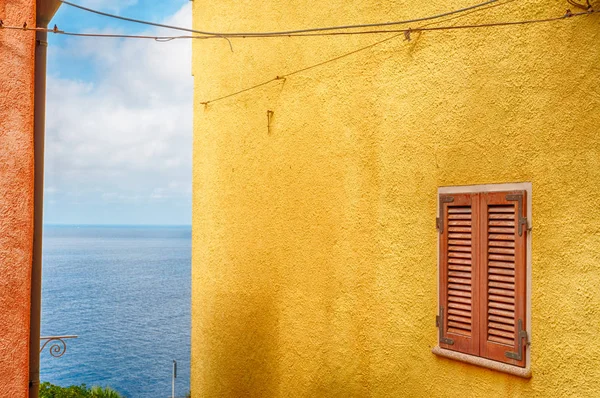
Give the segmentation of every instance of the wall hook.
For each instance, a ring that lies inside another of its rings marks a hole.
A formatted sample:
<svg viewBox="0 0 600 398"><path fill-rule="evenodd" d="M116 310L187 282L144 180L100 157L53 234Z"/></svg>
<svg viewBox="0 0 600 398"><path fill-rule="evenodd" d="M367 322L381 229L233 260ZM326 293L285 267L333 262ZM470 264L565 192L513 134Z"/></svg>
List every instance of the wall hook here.
<svg viewBox="0 0 600 398"><path fill-rule="evenodd" d="M271 110L267 110L267 115L268 123L267 128L268 126L268 135L271 135L271 123L274 113L275 112Z"/></svg>

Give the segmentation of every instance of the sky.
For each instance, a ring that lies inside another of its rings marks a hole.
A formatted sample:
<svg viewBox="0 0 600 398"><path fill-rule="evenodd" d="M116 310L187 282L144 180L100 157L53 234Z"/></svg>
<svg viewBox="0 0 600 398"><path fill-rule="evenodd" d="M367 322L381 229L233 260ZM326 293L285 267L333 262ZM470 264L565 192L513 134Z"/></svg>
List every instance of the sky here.
<svg viewBox="0 0 600 398"><path fill-rule="evenodd" d="M44 222L50 224L190 225L191 221L192 94L193 80L191 73L191 44L189 40L176 40L164 43L147 40L69 37L49 34L47 81ZM191 26L191 1L185 0L71 0L78 4L118 15L187 27ZM169 34L178 33L95 15L63 4L50 24L66 31L135 34Z"/></svg>

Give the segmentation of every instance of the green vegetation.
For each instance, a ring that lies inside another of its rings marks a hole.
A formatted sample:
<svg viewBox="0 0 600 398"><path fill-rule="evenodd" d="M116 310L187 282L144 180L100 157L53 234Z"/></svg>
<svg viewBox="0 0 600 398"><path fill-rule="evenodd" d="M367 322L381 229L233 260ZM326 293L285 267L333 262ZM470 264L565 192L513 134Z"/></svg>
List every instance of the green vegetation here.
<svg viewBox="0 0 600 398"><path fill-rule="evenodd" d="M108 387L102 388L97 386L89 388L84 384L78 386L60 387L47 382L45 382L40 385L39 394L39 398L123 398L118 392Z"/></svg>

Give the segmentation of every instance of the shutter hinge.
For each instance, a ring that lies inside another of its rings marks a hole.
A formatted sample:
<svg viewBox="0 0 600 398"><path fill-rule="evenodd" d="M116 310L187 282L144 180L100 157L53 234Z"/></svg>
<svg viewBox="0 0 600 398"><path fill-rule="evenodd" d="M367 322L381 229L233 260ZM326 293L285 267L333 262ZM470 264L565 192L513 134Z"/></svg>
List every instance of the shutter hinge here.
<svg viewBox="0 0 600 398"><path fill-rule="evenodd" d="M523 353L524 349L523 346L529 344L528 334L523 328L523 322L520 318L518 321L518 329L519 331L517 336L518 346L518 352L506 352L505 355L508 358L513 359L519 361L523 361Z"/></svg>
<svg viewBox="0 0 600 398"><path fill-rule="evenodd" d="M518 213L518 230L519 236L522 236L523 230L523 225L527 230L527 217L522 215L524 214L523 209L523 194L510 194L506 196L506 201L518 201L518 207L517 209Z"/></svg>
<svg viewBox="0 0 600 398"><path fill-rule="evenodd" d="M448 345L452 345L454 344L454 340L443 336L444 318L444 307L440 305L440 315L436 317L436 326L438 327L439 333L439 343L447 344Z"/></svg>
<svg viewBox="0 0 600 398"><path fill-rule="evenodd" d="M450 203L454 202L454 197L450 196L440 196L439 212L439 216L436 220L436 224L440 234L443 234L444 228L443 222L444 218L444 204L446 203Z"/></svg>
<svg viewBox="0 0 600 398"><path fill-rule="evenodd" d="M436 217L436 229L438 229L439 231L440 227L440 218L438 217Z"/></svg>

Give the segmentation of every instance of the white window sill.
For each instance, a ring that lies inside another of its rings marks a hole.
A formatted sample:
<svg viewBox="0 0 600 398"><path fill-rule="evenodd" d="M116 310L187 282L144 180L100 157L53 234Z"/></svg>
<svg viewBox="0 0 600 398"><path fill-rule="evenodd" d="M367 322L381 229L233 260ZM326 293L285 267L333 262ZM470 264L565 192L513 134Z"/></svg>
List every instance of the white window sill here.
<svg viewBox="0 0 600 398"><path fill-rule="evenodd" d="M487 359L454 351L444 349L437 346L432 349L432 353L439 356L463 362L497 371L528 379L532 377L532 375L530 367L523 368Z"/></svg>

